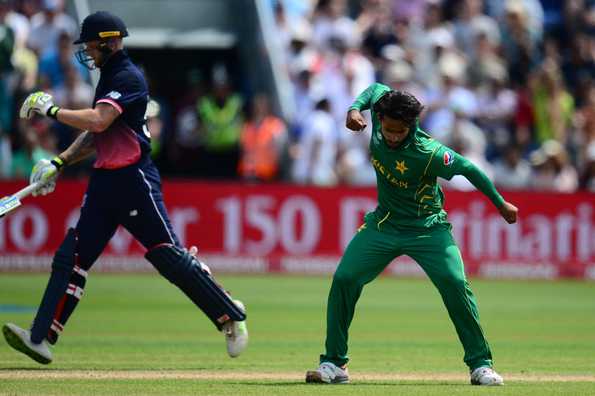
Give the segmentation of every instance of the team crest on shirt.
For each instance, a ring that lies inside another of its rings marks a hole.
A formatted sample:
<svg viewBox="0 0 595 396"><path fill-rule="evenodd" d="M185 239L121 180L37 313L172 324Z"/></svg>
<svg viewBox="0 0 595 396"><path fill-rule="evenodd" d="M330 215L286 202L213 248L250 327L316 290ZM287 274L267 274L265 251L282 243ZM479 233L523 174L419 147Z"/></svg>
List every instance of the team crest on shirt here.
<svg viewBox="0 0 595 396"><path fill-rule="evenodd" d="M119 99L122 95L122 94L116 91L110 91L106 96L111 98L115 100Z"/></svg>
<svg viewBox="0 0 595 396"><path fill-rule="evenodd" d="M406 165L404 160L402 161L398 161L397 159L395 168L402 174L400 175L404 175L405 171L409 169Z"/></svg>
<svg viewBox="0 0 595 396"><path fill-rule="evenodd" d="M445 151L443 157L443 164L446 166L450 166L454 161L454 156L451 152L447 151Z"/></svg>

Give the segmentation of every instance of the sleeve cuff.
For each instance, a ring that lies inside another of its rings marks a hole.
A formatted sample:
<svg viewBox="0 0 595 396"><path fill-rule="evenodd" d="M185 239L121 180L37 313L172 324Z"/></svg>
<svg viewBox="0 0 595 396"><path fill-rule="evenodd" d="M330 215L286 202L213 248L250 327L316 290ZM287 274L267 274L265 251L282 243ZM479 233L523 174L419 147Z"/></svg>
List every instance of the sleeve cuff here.
<svg viewBox="0 0 595 396"><path fill-rule="evenodd" d="M107 103L111 105L121 114L123 113L123 109L116 101L109 99L105 98L101 98L103 99L100 99L96 102L97 104L102 103Z"/></svg>

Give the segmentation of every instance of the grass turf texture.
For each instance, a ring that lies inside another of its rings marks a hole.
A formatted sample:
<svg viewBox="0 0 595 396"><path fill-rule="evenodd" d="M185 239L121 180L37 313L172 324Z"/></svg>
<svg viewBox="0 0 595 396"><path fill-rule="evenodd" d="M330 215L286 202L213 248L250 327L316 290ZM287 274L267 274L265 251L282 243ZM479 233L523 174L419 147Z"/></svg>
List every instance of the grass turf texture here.
<svg viewBox="0 0 595 396"><path fill-rule="evenodd" d="M0 394L125 394L200 394L227 395L378 394L497 394L502 395L595 394L595 284L583 282L519 282L472 280L472 286L478 298L483 325L494 352L496 368L505 377L506 387L489 389L470 386L462 358L462 350L438 294L428 280L381 278L364 289L352 327L350 347L352 384L337 386L306 385L302 382L305 371L316 367L324 343L325 309L330 277L293 277L275 276L219 277L223 284L246 303L249 317L250 345L244 355L236 359L227 358L223 337L201 313L175 288L156 274L134 275L90 274L86 294L54 351L54 363L43 367L9 348L5 341L0 339ZM29 325L46 283L47 275L4 274L0 275L0 323L13 322L24 327Z"/></svg>

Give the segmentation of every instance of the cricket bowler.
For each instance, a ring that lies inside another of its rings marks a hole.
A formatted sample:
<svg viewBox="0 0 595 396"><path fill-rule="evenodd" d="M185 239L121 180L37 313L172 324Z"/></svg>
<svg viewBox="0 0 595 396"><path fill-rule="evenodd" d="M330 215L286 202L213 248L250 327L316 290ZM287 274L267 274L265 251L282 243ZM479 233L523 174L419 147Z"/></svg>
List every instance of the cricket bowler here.
<svg viewBox="0 0 595 396"><path fill-rule="evenodd" d="M452 236L446 213L443 209L444 195L437 181L438 176L449 180L456 175L463 175L479 190L488 197L508 224L516 222L518 209L503 199L487 176L467 159L432 138L418 127L418 119L423 107L414 96L406 92L392 90L385 85L375 83L358 96L348 111L346 127L354 131L361 131L367 126L360 111L371 109L373 131L369 147L377 181L378 205L374 211L366 214L363 224L348 245L334 275L328 299L327 314L326 352L320 356L320 366L316 370L306 372L306 382L338 384L350 382L347 368L348 330L354 315L355 306L365 285L377 277L395 257L407 254L419 264L439 291L465 351L464 361L470 369L471 385L503 385L503 378L492 369L492 353L480 325L476 301L467 281L460 252Z"/></svg>
<svg viewBox="0 0 595 396"><path fill-rule="evenodd" d="M52 193L60 170L95 153L96 157L76 227L68 230L53 259L50 278L30 331L9 323L3 326L3 333L9 345L40 363L47 364L53 360L49 345L55 343L82 296L89 270L113 235L119 225L125 227L147 250L145 257L159 273L185 293L225 335L228 355L237 357L247 345L248 337L244 304L234 299L215 282L207 266L196 259L194 248L189 251L182 247L171 226L163 200L159 173L150 157L150 138L145 116L149 95L145 78L123 49L123 38L129 35L121 18L101 10L86 17L82 24L80 36L74 43L84 45L77 53L78 60L90 69L100 68L100 78L96 88L93 109L71 110L55 106L51 95L40 91L29 95L21 107L20 118L29 118L37 113L83 131L67 149L52 160L41 159L31 171L31 183L42 181L42 186L33 195Z"/></svg>

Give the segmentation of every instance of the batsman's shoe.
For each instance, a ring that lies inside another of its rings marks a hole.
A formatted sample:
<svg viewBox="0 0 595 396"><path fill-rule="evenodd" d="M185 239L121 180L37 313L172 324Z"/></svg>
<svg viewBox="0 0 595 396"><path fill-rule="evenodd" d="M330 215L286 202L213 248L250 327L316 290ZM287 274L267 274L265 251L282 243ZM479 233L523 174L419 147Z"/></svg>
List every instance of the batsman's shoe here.
<svg viewBox="0 0 595 396"><path fill-rule="evenodd" d="M471 372L470 381L472 385L497 386L504 384L503 378L490 367L479 367Z"/></svg>
<svg viewBox="0 0 595 396"><path fill-rule="evenodd" d="M228 355L233 358L239 356L247 346L248 342L248 332L246 324L246 321L231 321L231 320L223 324L223 328L222 330L225 335ZM234 302L241 310L245 312L245 306L240 300L234 300Z"/></svg>
<svg viewBox="0 0 595 396"><path fill-rule="evenodd" d="M14 349L27 355L36 361L42 364L49 364L52 360L52 354L45 339L39 344L33 343L30 339L30 332L11 323L3 325L2 331L7 342Z"/></svg>
<svg viewBox="0 0 595 396"><path fill-rule="evenodd" d="M312 371L308 371L306 374L306 383L338 384L344 384L349 383L349 376L347 368L341 368L330 362L323 362L316 370Z"/></svg>

